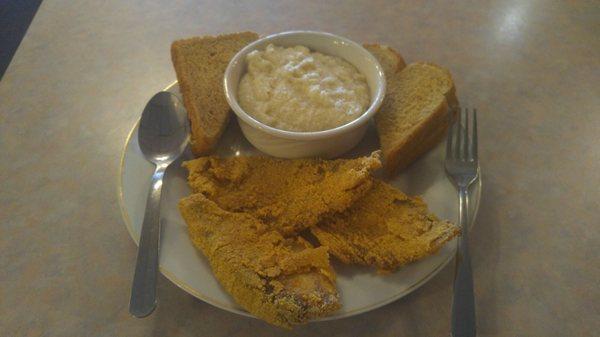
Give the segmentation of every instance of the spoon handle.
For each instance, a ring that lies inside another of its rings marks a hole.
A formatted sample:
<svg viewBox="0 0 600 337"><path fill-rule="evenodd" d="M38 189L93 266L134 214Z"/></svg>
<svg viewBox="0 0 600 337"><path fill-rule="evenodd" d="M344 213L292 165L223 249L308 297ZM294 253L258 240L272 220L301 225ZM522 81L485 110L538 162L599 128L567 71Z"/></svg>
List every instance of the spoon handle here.
<svg viewBox="0 0 600 337"><path fill-rule="evenodd" d="M156 305L156 288L158 269L160 230L160 202L163 178L167 165L161 164L156 166L152 179L151 187L148 195L139 244L137 259L130 300L130 313L136 317L140 318L145 317L152 313Z"/></svg>

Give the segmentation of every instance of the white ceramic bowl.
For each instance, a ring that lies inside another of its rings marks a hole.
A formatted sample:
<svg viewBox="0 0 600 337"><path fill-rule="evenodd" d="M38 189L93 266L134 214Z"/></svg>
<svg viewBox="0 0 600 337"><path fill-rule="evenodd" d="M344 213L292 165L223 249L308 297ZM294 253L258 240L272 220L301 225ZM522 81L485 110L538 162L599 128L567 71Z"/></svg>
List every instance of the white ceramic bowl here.
<svg viewBox="0 0 600 337"><path fill-rule="evenodd" d="M290 31L267 36L260 39L250 44L237 53L230 62L225 72L224 81L225 94L228 102L238 119L242 132L249 142L261 151L273 156L285 158L320 157L328 158L338 156L354 147L363 137L368 126L368 122L378 110L384 98L386 83L382 67L374 56L360 45L348 39L327 33L308 31ZM341 57L356 67L366 78L370 90L371 102L369 108L358 118L344 125L328 130L312 132L297 132L278 129L262 123L245 112L239 105L237 99L238 85L242 76L246 71L246 55L255 50L263 50L268 44L272 44L285 47L303 45L314 51L329 55Z"/></svg>

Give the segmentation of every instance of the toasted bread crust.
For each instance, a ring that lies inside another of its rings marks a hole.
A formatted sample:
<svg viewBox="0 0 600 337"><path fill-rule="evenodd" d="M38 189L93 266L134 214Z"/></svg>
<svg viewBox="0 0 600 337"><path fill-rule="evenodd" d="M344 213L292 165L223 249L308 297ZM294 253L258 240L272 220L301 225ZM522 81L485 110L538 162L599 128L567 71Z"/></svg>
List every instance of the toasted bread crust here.
<svg viewBox="0 0 600 337"><path fill-rule="evenodd" d="M176 41L171 44L171 56L184 102L191 124L191 132L190 147L195 155L202 155L211 151L223 132L229 120L230 110L225 98L223 87L223 75L231 57L247 44L257 39L258 35L252 32L243 32L225 35L196 37Z"/></svg>
<svg viewBox="0 0 600 337"><path fill-rule="evenodd" d="M384 70L386 77L392 76L395 73L400 71L407 66L401 54L394 49L386 45L378 44L364 44L363 46L376 57L382 66Z"/></svg>
<svg viewBox="0 0 600 337"><path fill-rule="evenodd" d="M444 97L439 104L424 121L417 126L408 137L404 138L399 143L387 144L387 150L382 148L386 162L384 167L388 175L393 175L405 168L438 144L443 139L450 124L454 119L456 114L455 107L459 104L455 94L455 88L453 84L449 91L445 92ZM447 70L443 69L449 78L451 79L451 75ZM436 67L436 65L429 63L425 63Z"/></svg>
<svg viewBox="0 0 600 337"><path fill-rule="evenodd" d="M384 169L389 176L393 175L402 169L408 166L436 145L444 136L449 124L449 107L446 100L442 100L437 108L420 124L414 129L408 137L402 138L396 143L381 143L385 161Z"/></svg>
<svg viewBox="0 0 600 337"><path fill-rule="evenodd" d="M443 137L453 117L451 113L451 107L458 105L454 83L450 74L447 70L431 63L421 62L409 65L396 72L388 72L386 97L379 112L375 117L375 122L379 137L384 159L384 168L388 175L393 175L405 168L436 145ZM379 50L372 53L383 63L389 64L389 52ZM377 50L382 47L371 46L369 50ZM411 123L410 117L414 117L411 126L407 127L407 123ZM386 60L380 59L386 56Z"/></svg>

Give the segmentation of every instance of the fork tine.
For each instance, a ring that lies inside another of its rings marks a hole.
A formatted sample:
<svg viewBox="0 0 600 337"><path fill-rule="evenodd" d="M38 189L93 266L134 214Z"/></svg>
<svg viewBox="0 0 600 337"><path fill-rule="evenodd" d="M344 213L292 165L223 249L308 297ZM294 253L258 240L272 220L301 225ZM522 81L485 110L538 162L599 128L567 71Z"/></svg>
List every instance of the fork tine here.
<svg viewBox="0 0 600 337"><path fill-rule="evenodd" d="M456 131L457 133L457 141L454 153L455 154L455 158L459 159L463 158L463 149L465 141L464 136L465 136L462 129L462 125L464 116L467 111L466 107L465 109L460 109L459 112L458 120L456 125L457 129Z"/></svg>
<svg viewBox="0 0 600 337"><path fill-rule="evenodd" d="M465 159L469 157L469 153L467 152L469 147L469 110L465 109L464 117L465 121L464 124L463 137L463 143L461 144L461 148L460 150L461 154L461 158Z"/></svg>
<svg viewBox="0 0 600 337"><path fill-rule="evenodd" d="M454 134L456 121L453 117L452 111L449 115L450 122L450 126L448 130L446 145L446 156L447 158L451 158L453 154L453 148Z"/></svg>
<svg viewBox="0 0 600 337"><path fill-rule="evenodd" d="M460 138L459 140L460 132L460 108L456 117L456 121L452 125L452 147L451 158L458 158L458 151L460 143Z"/></svg>
<svg viewBox="0 0 600 337"><path fill-rule="evenodd" d="M460 125L460 120L461 116L460 113L460 109L456 120L453 126L453 131L452 129L453 134L452 153L452 158L456 159L459 158L460 154L460 144L461 140Z"/></svg>
<svg viewBox="0 0 600 337"><path fill-rule="evenodd" d="M469 143L469 159L472 160L477 161L478 159L478 153L477 148L478 150L477 129L477 110L473 108L473 112L472 133L471 140Z"/></svg>

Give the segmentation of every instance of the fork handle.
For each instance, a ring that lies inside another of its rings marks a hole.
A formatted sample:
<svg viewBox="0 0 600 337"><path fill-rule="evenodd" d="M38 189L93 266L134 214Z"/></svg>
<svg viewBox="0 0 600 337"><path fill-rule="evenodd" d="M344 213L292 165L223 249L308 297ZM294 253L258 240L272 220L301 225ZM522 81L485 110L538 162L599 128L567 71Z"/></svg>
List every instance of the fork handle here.
<svg viewBox="0 0 600 337"><path fill-rule="evenodd" d="M467 187L459 187L459 221L463 235L458 240L458 246L456 260L456 267L452 307L452 337L472 337L476 336L476 330L475 309L472 274L468 245L468 192Z"/></svg>

